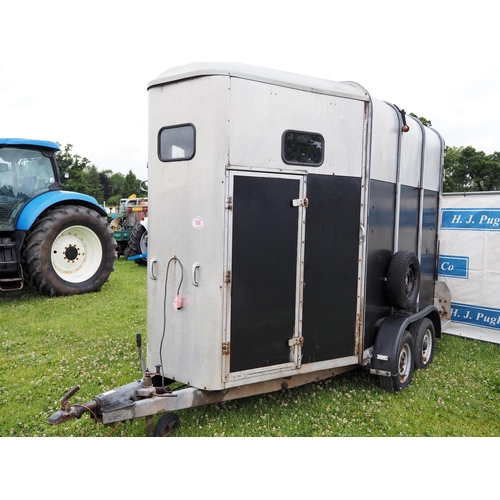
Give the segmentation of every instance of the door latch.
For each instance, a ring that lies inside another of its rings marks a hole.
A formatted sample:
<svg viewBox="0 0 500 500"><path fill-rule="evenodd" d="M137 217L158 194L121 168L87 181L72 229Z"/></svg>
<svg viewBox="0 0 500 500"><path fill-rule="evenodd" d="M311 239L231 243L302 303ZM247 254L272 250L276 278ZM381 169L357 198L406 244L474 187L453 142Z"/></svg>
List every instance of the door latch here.
<svg viewBox="0 0 500 500"><path fill-rule="evenodd" d="M292 205L295 207L303 207L307 208L309 203L307 198L303 198L305 199L296 199L292 200Z"/></svg>
<svg viewBox="0 0 500 500"><path fill-rule="evenodd" d="M303 347L304 343L304 337L300 336L301 337L292 337L288 342L289 347L291 347L298 346Z"/></svg>

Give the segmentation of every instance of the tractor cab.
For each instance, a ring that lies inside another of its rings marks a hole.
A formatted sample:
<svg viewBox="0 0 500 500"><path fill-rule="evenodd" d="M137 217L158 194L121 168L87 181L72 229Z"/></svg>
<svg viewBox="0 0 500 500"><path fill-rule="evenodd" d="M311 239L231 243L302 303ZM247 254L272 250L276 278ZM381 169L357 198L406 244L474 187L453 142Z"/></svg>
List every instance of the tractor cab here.
<svg viewBox="0 0 500 500"><path fill-rule="evenodd" d="M0 140L0 231L14 231L17 218L21 210L30 200L43 193L60 186L54 159L54 153L59 148L55 143L53 147L50 143L35 145L26 144L22 145L11 144L4 140Z"/></svg>

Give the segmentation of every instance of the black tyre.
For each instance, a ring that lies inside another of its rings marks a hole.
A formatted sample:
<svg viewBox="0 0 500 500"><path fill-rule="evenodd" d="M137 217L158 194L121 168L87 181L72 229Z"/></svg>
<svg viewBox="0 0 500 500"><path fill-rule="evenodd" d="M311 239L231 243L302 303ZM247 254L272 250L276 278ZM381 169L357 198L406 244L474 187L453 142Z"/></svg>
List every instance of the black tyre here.
<svg viewBox="0 0 500 500"><path fill-rule="evenodd" d="M413 337L415 345L415 369L425 369L432 363L434 355L435 337L435 330L433 322L428 318L423 318L423 319L414 323L410 327L410 331Z"/></svg>
<svg viewBox="0 0 500 500"><path fill-rule="evenodd" d="M398 352L397 375L389 377L379 376L381 387L385 390L394 392L402 390L407 387L411 381L414 369L414 343L412 335L409 331L405 331L400 341L398 348Z"/></svg>
<svg viewBox="0 0 500 500"><path fill-rule="evenodd" d="M420 265L418 259L414 253L407 251L399 251L393 256L389 265L387 277L387 292L390 305L397 309L404 310L413 308L416 304L420 289Z"/></svg>
<svg viewBox="0 0 500 500"><path fill-rule="evenodd" d="M106 221L94 210L81 206L63 206L44 214L33 226L27 236L22 250L24 275L28 282L43 295L54 296L89 293L100 290L103 284L108 281L110 275L114 268L116 242L112 231Z"/></svg>
<svg viewBox="0 0 500 500"><path fill-rule="evenodd" d="M162 416L156 425L154 431L154 437L166 437L171 436L180 425L180 420L178 416L171 413L167 413Z"/></svg>
<svg viewBox="0 0 500 500"><path fill-rule="evenodd" d="M131 232L127 247L124 254L126 258L147 253L148 233L145 227L141 224L137 224ZM139 265L144 266L148 265L147 264L147 258L141 258L133 260Z"/></svg>

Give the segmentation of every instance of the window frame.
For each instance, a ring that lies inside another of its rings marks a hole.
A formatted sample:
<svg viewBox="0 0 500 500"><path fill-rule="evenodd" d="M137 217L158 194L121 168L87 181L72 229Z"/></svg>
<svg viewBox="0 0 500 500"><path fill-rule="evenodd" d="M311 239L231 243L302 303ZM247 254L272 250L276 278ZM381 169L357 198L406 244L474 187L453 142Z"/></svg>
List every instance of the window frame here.
<svg viewBox="0 0 500 500"><path fill-rule="evenodd" d="M306 166L313 167L319 167L324 164L325 156L325 152L326 144L325 139L323 135L317 132L304 131L302 130L288 129L283 132L282 137L281 154L283 162L288 165ZM317 136L321 138L322 147L321 152L321 160L319 163L305 162L299 162L287 160L285 156L285 138L288 133L293 133L313 136Z"/></svg>
<svg viewBox="0 0 500 500"><path fill-rule="evenodd" d="M193 159L196 154L196 138L197 134L195 125L192 123L183 123L181 124L172 125L166 126L161 128L158 133L157 146L157 155L160 161L166 163L172 162L187 161ZM166 159L161 156L162 151L162 134L165 130L186 128L187 127L191 127L193 131L193 149L192 153L189 157L177 158L172 158Z"/></svg>

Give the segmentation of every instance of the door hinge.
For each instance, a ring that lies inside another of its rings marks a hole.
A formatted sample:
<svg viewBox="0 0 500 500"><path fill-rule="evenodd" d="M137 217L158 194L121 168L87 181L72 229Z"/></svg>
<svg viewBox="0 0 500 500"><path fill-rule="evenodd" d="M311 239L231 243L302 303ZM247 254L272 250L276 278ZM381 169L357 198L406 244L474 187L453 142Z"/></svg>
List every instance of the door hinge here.
<svg viewBox="0 0 500 500"><path fill-rule="evenodd" d="M230 353L230 342L224 342L222 345L222 355L229 355Z"/></svg>
<svg viewBox="0 0 500 500"><path fill-rule="evenodd" d="M303 207L307 208L308 206L308 199L306 198L302 199L296 199L292 200L292 203L294 207Z"/></svg>
<svg viewBox="0 0 500 500"><path fill-rule="evenodd" d="M231 271L226 271L224 277L224 282L225 284L229 284L231 281Z"/></svg>
<svg viewBox="0 0 500 500"><path fill-rule="evenodd" d="M231 197L227 197L226 200L226 209L231 210L232 210L233 206L233 198Z"/></svg>
<svg viewBox="0 0 500 500"><path fill-rule="evenodd" d="M293 347L299 345L297 346L303 347L304 343L304 337L300 336L302 337L292 337L288 342L289 347Z"/></svg>

